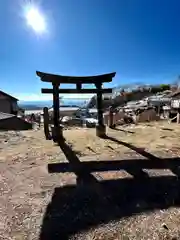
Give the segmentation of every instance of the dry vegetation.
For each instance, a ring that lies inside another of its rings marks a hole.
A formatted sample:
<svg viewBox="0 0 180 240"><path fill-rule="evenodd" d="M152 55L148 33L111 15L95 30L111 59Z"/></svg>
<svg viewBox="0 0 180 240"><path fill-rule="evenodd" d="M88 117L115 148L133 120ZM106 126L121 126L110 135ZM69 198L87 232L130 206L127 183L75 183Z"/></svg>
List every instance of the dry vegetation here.
<svg viewBox="0 0 180 240"><path fill-rule="evenodd" d="M134 184L132 174L122 171L95 173L93 175L98 181L92 184L91 188L84 186L80 187L76 186L76 177L74 173L67 173L49 174L47 170L47 164L55 162L68 162L59 147L51 141L46 141L43 134L43 129L23 132L0 132L0 139L0 239L16 239L18 240L47 239L142 239L180 239L180 215L178 206L180 201L178 185L169 179L165 186L154 182L147 185L143 185L145 180L143 178ZM64 131L64 135L68 143L81 161L92 161L109 160L116 161L121 159L144 158L140 153L148 152L159 158L168 157L178 157L180 154L180 126L176 124L170 124L157 122L132 126L122 127L118 130L108 130L108 135L120 141L121 144L108 139L100 139L96 137L94 129L73 129ZM171 177L175 175L169 170L148 170L149 176L165 175ZM173 197L169 195L170 202L166 203L162 201L162 195L157 192L162 191L166 194L166 187L172 183L171 193ZM46 232L49 228L48 223L53 225L54 223L50 217L48 211L50 211L50 215L54 215L56 225L52 227L51 238L46 234L39 237L41 230ZM120 182L103 185L103 180L110 180L123 179L128 177L131 181L124 185ZM153 197L151 191L157 184L154 200L149 203L146 200ZM137 146L139 153L131 149L132 146ZM51 204L46 213L47 205L54 201L55 207ZM59 231L59 235L54 235L55 231ZM130 144L130 148L126 147L126 143ZM54 195L55 187L58 193ZM43 220L43 215L47 215L45 220ZM77 221L79 225L75 225Z"/></svg>

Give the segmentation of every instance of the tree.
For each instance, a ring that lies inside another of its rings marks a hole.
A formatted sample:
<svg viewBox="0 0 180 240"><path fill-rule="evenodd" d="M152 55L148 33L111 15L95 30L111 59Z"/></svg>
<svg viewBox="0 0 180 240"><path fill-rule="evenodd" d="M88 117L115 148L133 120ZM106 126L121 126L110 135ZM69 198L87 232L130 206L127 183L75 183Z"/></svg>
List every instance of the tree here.
<svg viewBox="0 0 180 240"><path fill-rule="evenodd" d="M170 85L168 84L162 84L160 85L161 91L170 90Z"/></svg>

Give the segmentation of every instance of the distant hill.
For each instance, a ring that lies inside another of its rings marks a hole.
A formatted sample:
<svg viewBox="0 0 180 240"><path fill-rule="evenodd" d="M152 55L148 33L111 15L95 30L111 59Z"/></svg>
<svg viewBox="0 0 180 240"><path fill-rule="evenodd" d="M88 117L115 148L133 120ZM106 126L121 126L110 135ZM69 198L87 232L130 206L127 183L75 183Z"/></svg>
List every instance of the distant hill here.
<svg viewBox="0 0 180 240"><path fill-rule="evenodd" d="M45 107L51 107L52 105L52 101L20 101L18 105L19 105L19 107L25 110L40 110Z"/></svg>
<svg viewBox="0 0 180 240"><path fill-rule="evenodd" d="M41 110L42 108L42 107L35 105L29 105L19 104L19 107L25 110Z"/></svg>

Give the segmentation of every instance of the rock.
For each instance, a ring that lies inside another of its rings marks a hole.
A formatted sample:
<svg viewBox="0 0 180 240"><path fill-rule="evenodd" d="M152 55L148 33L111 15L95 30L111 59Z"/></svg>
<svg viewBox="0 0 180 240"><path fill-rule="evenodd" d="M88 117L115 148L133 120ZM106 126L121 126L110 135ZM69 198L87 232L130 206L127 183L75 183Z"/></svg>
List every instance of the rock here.
<svg viewBox="0 0 180 240"><path fill-rule="evenodd" d="M169 229L165 223L163 223L162 226L164 229L169 230Z"/></svg>

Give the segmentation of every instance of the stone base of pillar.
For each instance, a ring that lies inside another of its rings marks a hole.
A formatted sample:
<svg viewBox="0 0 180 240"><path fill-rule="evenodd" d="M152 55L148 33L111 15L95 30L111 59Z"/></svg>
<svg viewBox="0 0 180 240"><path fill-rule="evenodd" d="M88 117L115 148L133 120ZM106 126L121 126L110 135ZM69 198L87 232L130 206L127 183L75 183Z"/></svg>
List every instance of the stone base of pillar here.
<svg viewBox="0 0 180 240"><path fill-rule="evenodd" d="M106 126L104 125L97 125L96 128L96 136L103 138L106 136Z"/></svg>
<svg viewBox="0 0 180 240"><path fill-rule="evenodd" d="M59 140L63 139L63 134L62 127L60 126L58 127L54 127L50 128L52 129L52 137L53 141L57 143Z"/></svg>
<svg viewBox="0 0 180 240"><path fill-rule="evenodd" d="M109 128L114 129L115 129L115 124L111 125L109 125Z"/></svg>
<svg viewBox="0 0 180 240"><path fill-rule="evenodd" d="M112 128L114 125L114 118L113 120L114 116L113 113L110 113L109 116L109 128Z"/></svg>

